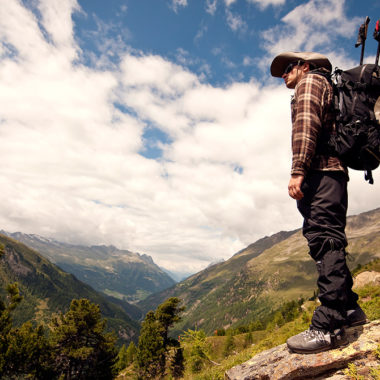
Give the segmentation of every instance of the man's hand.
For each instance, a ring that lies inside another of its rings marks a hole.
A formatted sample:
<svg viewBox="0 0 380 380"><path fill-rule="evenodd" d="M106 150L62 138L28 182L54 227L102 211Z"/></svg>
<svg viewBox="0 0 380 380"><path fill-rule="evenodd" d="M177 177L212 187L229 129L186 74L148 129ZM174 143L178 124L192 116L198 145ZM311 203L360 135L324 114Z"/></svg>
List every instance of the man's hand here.
<svg viewBox="0 0 380 380"><path fill-rule="evenodd" d="M304 195L302 191L301 190L301 186L305 177L302 175L292 175L290 181L289 180L288 190L289 196L296 200L298 200L302 199Z"/></svg>

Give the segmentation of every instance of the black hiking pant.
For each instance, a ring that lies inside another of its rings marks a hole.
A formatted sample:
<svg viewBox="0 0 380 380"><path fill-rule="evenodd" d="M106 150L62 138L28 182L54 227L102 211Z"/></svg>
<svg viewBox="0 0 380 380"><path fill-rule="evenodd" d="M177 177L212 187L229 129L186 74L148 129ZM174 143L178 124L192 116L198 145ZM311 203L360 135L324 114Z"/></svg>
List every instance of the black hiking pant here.
<svg viewBox="0 0 380 380"><path fill-rule="evenodd" d="M346 263L346 254L345 249L347 242L345 233L347 206L347 177L345 173L338 171L310 171L306 177L302 186L304 197L297 202L297 206L304 219L303 234L307 240L311 256L316 263L318 274L317 284L319 289L318 297L321 303L314 312L311 323L314 327L332 332L334 329L342 327L346 319L346 311L358 307L357 301L358 297L351 289L353 284L352 277Z"/></svg>

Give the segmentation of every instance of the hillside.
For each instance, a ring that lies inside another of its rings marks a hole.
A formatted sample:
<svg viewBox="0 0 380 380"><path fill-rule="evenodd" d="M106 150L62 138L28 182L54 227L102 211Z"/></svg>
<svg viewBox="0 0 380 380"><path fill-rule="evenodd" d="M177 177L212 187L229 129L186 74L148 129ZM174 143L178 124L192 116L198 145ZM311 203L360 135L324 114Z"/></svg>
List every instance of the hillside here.
<svg viewBox="0 0 380 380"><path fill-rule="evenodd" d="M265 320L271 312L287 301L297 299L301 297L306 299L313 295L316 289L316 274L315 265L309 256L306 242L300 230L290 232L283 232L262 239L244 249L225 262L213 266L192 276L169 289L151 296L138 304L145 312L154 308L168 297L175 296L181 298L187 309L181 323L175 327L179 330L191 328L202 328L208 333L212 333L215 329L233 327L249 323L256 320ZM348 251L350 255L348 261L349 266L353 268L360 264L364 264L380 255L380 208L372 211L348 218L347 234L349 241Z"/></svg>
<svg viewBox="0 0 380 380"><path fill-rule="evenodd" d="M19 324L31 320L44 324L50 320L52 313L59 312L66 312L72 299L86 298L100 306L102 316L108 319L108 329L114 329L120 339L125 342L138 339L139 324L131 319L121 303L113 303L92 288L77 279L71 274L66 273L55 265L51 263L37 252L18 242L0 233L0 244L5 247L5 254L0 260L0 295L5 297L5 288L8 283L18 282L20 293L24 298L14 314L15 323Z"/></svg>
<svg viewBox="0 0 380 380"><path fill-rule="evenodd" d="M160 291L171 286L176 283L171 277L155 264L150 256L144 254L142 255L125 250L120 250L113 246L93 246L89 247L64 243L31 234L15 233L7 233L3 231L3 233L35 250L67 272L73 274L80 280L90 285L95 289L113 297L131 302L143 299L154 292Z"/></svg>

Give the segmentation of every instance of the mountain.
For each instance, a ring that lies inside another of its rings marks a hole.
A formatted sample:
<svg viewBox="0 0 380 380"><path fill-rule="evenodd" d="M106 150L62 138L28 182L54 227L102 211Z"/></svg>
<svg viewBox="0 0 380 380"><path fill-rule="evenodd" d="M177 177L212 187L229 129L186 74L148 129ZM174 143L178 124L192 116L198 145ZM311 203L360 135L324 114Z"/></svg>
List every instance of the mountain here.
<svg viewBox="0 0 380 380"><path fill-rule="evenodd" d="M19 325L27 321L32 320L42 324L47 324L51 318L52 313L67 311L72 299L86 298L99 305L103 317L107 319L109 329L113 329L124 343L137 339L139 331L139 323L131 319L127 313L128 308L125 302L112 302L104 295L96 291L88 285L80 281L71 274L65 272L38 253L21 243L0 233L0 246L4 246L4 254L0 259L0 294L3 298L6 294L6 288L7 284L17 282L23 299L14 312L14 322Z"/></svg>
<svg viewBox="0 0 380 380"><path fill-rule="evenodd" d="M137 304L145 312L154 309L167 298L173 296L181 298L186 309L182 321L175 327L179 330L202 328L208 333L212 333L215 329L233 327L259 320L264 320L272 312L288 301L311 297L316 290L316 273L315 264L309 256L306 241L302 235L301 229L289 232L281 232L269 237L261 239L236 254L225 262L216 264L192 276L170 288L150 296ZM348 218L347 232L349 243L348 250L348 265L353 268L360 264L364 264L380 256L380 208L372 211Z"/></svg>
<svg viewBox="0 0 380 380"><path fill-rule="evenodd" d="M73 274L80 280L90 285L95 289L113 297L133 303L153 293L172 286L175 282L171 277L155 264L150 256L131 252L126 250L120 250L113 246L91 246L71 245L32 234L2 232L36 250L65 271Z"/></svg>

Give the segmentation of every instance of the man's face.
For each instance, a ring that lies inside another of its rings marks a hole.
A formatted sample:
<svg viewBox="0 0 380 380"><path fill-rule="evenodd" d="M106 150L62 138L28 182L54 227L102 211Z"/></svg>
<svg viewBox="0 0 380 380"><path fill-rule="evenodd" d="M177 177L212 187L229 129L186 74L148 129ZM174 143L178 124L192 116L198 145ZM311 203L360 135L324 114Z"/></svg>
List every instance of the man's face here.
<svg viewBox="0 0 380 380"><path fill-rule="evenodd" d="M296 62L295 63L291 63L287 68L282 76L285 82L286 86L290 89L294 89L298 82L302 79L303 75L307 72L309 68L308 64L304 63L300 65Z"/></svg>

